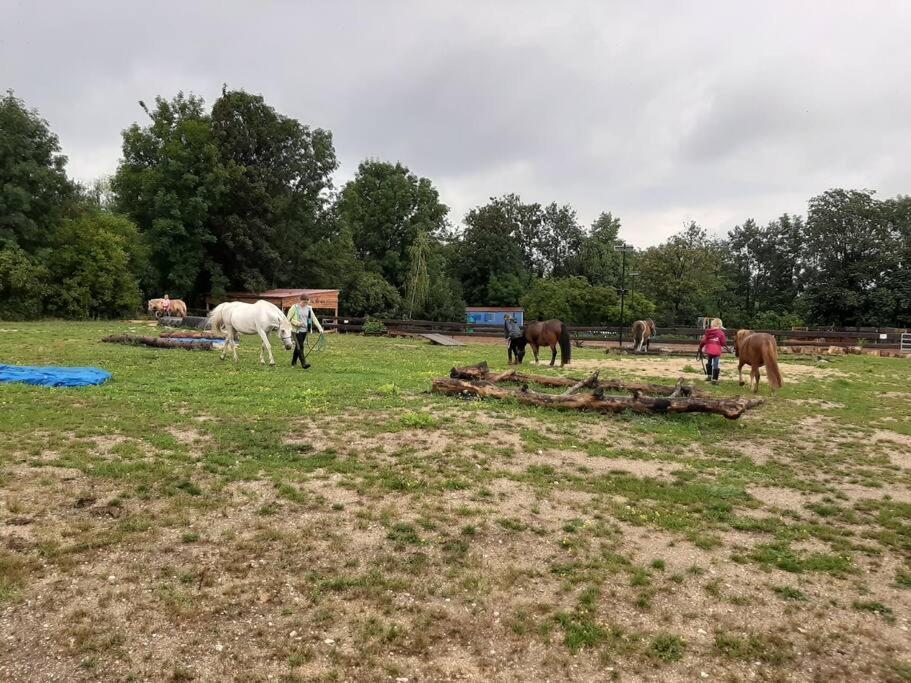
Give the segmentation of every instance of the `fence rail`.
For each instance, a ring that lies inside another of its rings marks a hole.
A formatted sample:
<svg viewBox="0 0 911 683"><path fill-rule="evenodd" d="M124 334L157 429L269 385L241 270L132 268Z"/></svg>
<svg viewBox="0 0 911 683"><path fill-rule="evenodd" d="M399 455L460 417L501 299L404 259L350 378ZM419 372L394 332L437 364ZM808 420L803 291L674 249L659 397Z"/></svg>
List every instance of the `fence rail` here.
<svg viewBox="0 0 911 683"><path fill-rule="evenodd" d="M911 350L911 334L905 330L892 328L879 330L851 328L840 330L811 330L807 329L791 330L754 330L771 334L777 338L780 344L787 346L836 346L845 347L861 345L874 348ZM462 336L498 337L503 335L503 328L498 325L477 324L464 322L444 322L420 320L382 319L373 318L380 321L393 333L408 334L441 333ZM620 326L568 326L569 333L576 339L591 341L619 341ZM653 339L654 343L694 343L702 337L704 330L696 327L662 327ZM338 316L323 318L324 325L340 332L360 333L367 318ZM630 326L623 326L623 338L628 342L631 338Z"/></svg>

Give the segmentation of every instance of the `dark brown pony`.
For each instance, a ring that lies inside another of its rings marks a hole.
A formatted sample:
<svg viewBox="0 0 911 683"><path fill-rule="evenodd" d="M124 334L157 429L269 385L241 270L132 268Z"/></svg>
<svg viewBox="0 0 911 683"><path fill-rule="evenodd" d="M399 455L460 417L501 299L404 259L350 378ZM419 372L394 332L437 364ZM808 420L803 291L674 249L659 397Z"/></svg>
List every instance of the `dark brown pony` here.
<svg viewBox="0 0 911 683"><path fill-rule="evenodd" d="M759 367L765 366L768 381L772 390L780 389L783 383L777 360L778 356L777 343L774 336L764 333L755 333L751 330L741 329L736 333L734 350L738 358L738 364L739 382L741 386L745 384L742 375L742 369L744 365L750 365L751 388L754 393L758 391L760 379Z"/></svg>
<svg viewBox="0 0 911 683"><path fill-rule="evenodd" d="M649 319L647 320L638 320L633 323L632 327L632 331L634 342L634 351L641 352L644 348L647 353L649 348L650 338L656 335L656 327L653 320Z"/></svg>
<svg viewBox="0 0 911 683"><path fill-rule="evenodd" d="M550 320L534 322L525 327L523 337L516 340L516 354L517 362L521 363L524 357L524 348L525 344L531 345L536 364L540 361L538 352L540 347L549 346L552 352L551 367L555 364L557 349L559 344L561 359L561 366L569 364L571 359L571 340L566 326L561 320L554 319Z"/></svg>

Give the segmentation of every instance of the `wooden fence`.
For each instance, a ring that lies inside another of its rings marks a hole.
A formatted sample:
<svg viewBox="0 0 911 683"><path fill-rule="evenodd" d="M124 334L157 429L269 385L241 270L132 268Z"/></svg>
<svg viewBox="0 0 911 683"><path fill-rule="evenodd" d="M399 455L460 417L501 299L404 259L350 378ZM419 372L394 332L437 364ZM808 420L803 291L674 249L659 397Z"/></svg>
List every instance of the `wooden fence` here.
<svg viewBox="0 0 911 683"><path fill-rule="evenodd" d="M851 328L836 330L829 329L821 330L806 329L794 330L754 330L774 335L783 346L831 346L846 347L861 346L880 349L901 349L901 335L908 330L893 328ZM462 322L444 322L419 320L375 319L381 321L391 333L410 334L439 333L462 336L499 337L503 336L503 327L498 325L485 325ZM688 344L697 343L704 333L704 329L693 327L660 327L653 343L675 343ZM620 333L620 326L568 326L572 337L577 340L618 342ZM341 332L360 333L366 318L338 316L340 317L323 319L324 326ZM631 342L631 332L628 325L623 328L624 342ZM733 336L734 330L728 330L729 336Z"/></svg>

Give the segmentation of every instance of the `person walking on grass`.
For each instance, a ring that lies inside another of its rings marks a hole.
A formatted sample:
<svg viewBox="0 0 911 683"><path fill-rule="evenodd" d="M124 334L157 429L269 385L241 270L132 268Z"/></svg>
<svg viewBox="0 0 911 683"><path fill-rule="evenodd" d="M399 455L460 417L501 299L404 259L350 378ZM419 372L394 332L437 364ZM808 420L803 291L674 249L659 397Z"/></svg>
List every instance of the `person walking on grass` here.
<svg viewBox="0 0 911 683"><path fill-rule="evenodd" d="M295 347L293 353L291 364L294 368L299 358L302 369L307 369L312 366L306 362L306 341L307 335L315 326L322 335L324 331L311 306L309 296L302 294L298 302L291 307L288 313L288 319L291 324Z"/></svg>
<svg viewBox="0 0 911 683"><path fill-rule="evenodd" d="M707 329L699 345L698 355L700 358L705 357L707 361L705 366L706 376L706 381L710 381L714 384L718 384L720 372L720 358L723 351L727 344L726 337L721 319L716 318L711 321L709 329Z"/></svg>

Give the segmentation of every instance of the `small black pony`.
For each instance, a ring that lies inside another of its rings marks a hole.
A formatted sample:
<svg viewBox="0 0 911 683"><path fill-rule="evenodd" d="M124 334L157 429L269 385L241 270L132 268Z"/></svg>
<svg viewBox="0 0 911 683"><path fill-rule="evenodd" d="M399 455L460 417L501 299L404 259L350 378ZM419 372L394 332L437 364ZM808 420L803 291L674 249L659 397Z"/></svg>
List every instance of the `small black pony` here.
<svg viewBox="0 0 911 683"><path fill-rule="evenodd" d="M510 352L514 354L517 363L522 363L525 353L525 346L530 343L536 363L540 362L538 352L540 347L549 346L552 352L551 366L555 365L557 344L560 348L561 366L569 364L571 359L571 342L567 327L562 321L555 319L545 321L540 321L532 323L525 327L523 336L510 340Z"/></svg>

